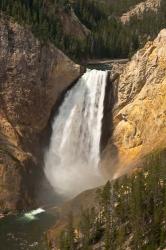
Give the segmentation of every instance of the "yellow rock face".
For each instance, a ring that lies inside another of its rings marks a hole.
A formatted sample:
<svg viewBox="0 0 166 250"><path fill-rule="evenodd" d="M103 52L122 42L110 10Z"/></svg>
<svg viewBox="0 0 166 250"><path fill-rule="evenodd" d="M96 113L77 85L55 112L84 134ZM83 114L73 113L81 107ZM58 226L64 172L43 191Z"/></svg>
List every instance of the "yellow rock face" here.
<svg viewBox="0 0 166 250"><path fill-rule="evenodd" d="M114 121L114 129L112 137L103 154L102 164L107 173L108 172L112 175L119 175L134 166L138 164L143 156L162 147L166 146L166 30L162 30L154 41L155 42L150 42L141 50L137 52L137 53L127 65L120 77L118 84L117 93L118 99L115 105L113 117ZM111 152L113 145L116 150L116 154Z"/></svg>

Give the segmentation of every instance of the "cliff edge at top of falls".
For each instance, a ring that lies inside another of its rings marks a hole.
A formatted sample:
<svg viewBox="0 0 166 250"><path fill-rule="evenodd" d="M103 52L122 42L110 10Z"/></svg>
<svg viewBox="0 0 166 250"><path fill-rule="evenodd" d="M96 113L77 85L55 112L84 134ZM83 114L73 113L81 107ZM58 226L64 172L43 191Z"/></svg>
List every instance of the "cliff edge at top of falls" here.
<svg viewBox="0 0 166 250"><path fill-rule="evenodd" d="M51 112L59 97L81 74L81 68L73 62L60 51L51 44L44 44L35 38L28 28L22 27L9 18L1 14L0 17L0 211L13 210L21 209L32 205L37 182L42 171L41 166L43 151L42 153L41 142L42 132L46 127L50 118Z"/></svg>
<svg viewBox="0 0 166 250"><path fill-rule="evenodd" d="M133 57L130 62L127 63L119 77L113 84L114 91L116 100L112 111L113 129L112 135L102 155L102 165L112 176L116 171L116 175L122 174L128 168L132 166L138 165L138 163L143 157L152 152L160 149L166 146L166 76L166 29L163 29L154 41L148 42L143 49L139 50Z"/></svg>

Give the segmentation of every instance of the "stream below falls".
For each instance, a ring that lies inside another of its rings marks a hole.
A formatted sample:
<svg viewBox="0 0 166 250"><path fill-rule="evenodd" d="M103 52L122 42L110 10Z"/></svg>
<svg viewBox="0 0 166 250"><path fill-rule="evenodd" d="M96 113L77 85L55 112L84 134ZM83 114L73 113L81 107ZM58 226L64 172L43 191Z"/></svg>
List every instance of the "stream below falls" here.
<svg viewBox="0 0 166 250"><path fill-rule="evenodd" d="M45 232L52 226L56 223L56 217L50 213L45 211L41 209L37 209L23 214L17 215L10 215L1 219L0 222L0 250L48 250L45 238Z"/></svg>

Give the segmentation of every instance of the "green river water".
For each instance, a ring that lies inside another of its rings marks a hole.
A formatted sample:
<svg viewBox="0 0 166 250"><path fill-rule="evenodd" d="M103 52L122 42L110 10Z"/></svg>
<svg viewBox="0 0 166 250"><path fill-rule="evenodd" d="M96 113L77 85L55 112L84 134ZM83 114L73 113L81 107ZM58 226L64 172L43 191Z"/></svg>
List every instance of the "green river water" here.
<svg viewBox="0 0 166 250"><path fill-rule="evenodd" d="M47 212L43 212L39 213L34 216L29 213L16 216L8 216L0 220L0 250L46 250L48 249L46 243L45 237L45 233L54 223L55 225L56 220L55 216Z"/></svg>

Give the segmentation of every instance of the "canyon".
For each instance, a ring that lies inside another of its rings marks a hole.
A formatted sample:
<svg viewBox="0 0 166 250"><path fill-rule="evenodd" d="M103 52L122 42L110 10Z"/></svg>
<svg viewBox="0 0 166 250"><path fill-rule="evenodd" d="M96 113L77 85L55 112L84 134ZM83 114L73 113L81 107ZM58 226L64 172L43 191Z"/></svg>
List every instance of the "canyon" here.
<svg viewBox="0 0 166 250"><path fill-rule="evenodd" d="M6 16L1 15L1 45L0 49L1 55L1 131L1 203L1 211L22 209L26 207L34 205L36 185L38 180L43 177L42 167L43 163L43 151L47 144L44 135L49 126L53 111L58 101L69 86L80 77L83 72L83 68L75 64L60 51L50 44L44 45L35 38L28 29L22 27ZM145 47L136 53L129 62L125 64L113 63L111 72L110 81L108 82L109 94L106 99L112 98L105 108L105 116L103 121L107 125L103 132L106 136L105 143L102 153L101 166L106 176L120 175L132 166L137 165L144 156L150 152L164 146L165 122L165 53L166 31L162 30L153 42L148 42ZM28 178L31 178L31 183L29 184ZM145 119L147 123L143 122Z"/></svg>
<svg viewBox="0 0 166 250"><path fill-rule="evenodd" d="M51 203L51 213L56 217L54 225L48 231L47 235L48 245L53 249L57 249L57 240L66 223L68 214L72 211L74 218L78 221L82 208L90 209L96 205L96 189L88 190L90 188L104 184L107 180L115 180L125 175L132 176L144 167L145 159L156 152L165 152L166 140L166 29L162 29L155 39L150 40L144 45L143 42L136 53L131 52L131 58L116 60L103 60L102 66L109 63L109 71L95 70L85 70L89 61L94 68L95 63L102 61L94 58L83 58L74 62L52 43L36 37L30 25L20 24L13 18L1 12L0 17L0 216L14 214L40 207L49 206L48 201L50 196ZM59 8L58 13L64 34L76 36L79 42L86 42L92 31L80 21L70 4L66 10ZM140 20L145 12L151 10L154 15L158 13L161 1L146 0L133 6L119 18L124 26L134 17ZM64 200L76 196L75 198L57 206L56 199L52 199L52 193L55 198L62 195ZM70 52L78 49L74 42ZM47 9L52 9L46 4ZM83 61L85 66L80 66ZM39 211L46 211L39 208Z"/></svg>

